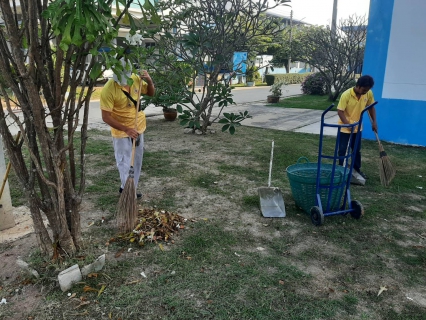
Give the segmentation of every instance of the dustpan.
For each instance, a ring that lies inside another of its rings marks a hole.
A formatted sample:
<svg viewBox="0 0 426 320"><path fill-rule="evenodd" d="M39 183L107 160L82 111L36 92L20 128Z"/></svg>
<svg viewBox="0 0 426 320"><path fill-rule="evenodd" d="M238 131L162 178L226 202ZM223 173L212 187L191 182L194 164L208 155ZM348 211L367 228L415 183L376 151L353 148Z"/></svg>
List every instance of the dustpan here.
<svg viewBox="0 0 426 320"><path fill-rule="evenodd" d="M258 192L260 199L260 204L261 212L264 217L279 218L286 216L284 202L282 193L280 189L276 187L271 187L271 178L273 157L274 141L272 141L271 157L270 162L269 172L268 187L262 187L258 188Z"/></svg>

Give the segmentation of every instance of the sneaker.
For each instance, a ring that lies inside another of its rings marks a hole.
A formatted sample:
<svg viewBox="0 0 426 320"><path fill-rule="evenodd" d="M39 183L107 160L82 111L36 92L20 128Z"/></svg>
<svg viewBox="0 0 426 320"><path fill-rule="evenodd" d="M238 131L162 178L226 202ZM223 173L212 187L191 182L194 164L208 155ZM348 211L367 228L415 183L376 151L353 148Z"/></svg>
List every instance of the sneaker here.
<svg viewBox="0 0 426 320"><path fill-rule="evenodd" d="M356 170L366 181L368 179L366 175L366 174L361 171Z"/></svg>
<svg viewBox="0 0 426 320"><path fill-rule="evenodd" d="M137 199L143 198L142 197L142 193L137 193L136 196L137 194ZM120 193L122 193L123 189L123 188L120 187L119 192Z"/></svg>

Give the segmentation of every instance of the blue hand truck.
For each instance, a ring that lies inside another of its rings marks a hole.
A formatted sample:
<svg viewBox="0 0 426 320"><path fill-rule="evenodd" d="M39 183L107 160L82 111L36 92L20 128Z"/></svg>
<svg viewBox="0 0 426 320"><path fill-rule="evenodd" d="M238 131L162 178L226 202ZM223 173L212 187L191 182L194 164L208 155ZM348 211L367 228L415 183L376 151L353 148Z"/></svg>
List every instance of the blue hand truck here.
<svg viewBox="0 0 426 320"><path fill-rule="evenodd" d="M325 115L334 107L334 103L322 113L317 169L316 188L316 205L311 207L310 212L311 220L313 224L318 226L324 224L324 217L336 215L345 215L349 213L354 219L360 219L364 213L364 209L361 203L356 200L351 200L350 186L356 151L360 142L361 135L357 134L353 148L348 147L345 156L339 156L338 151L341 135L342 128L346 128L350 130L349 146L351 146L352 139L356 128L362 128L363 114L379 102L375 102L367 107L362 111L359 122L351 124L334 124L325 123ZM337 128L336 142L333 155L325 154L323 150L324 127ZM332 163L329 183L324 184L323 172L322 168L326 159ZM340 200L337 209L334 204L336 197ZM342 159L344 163L343 168L337 164ZM329 194L325 198L324 194ZM321 198L326 200L322 202Z"/></svg>

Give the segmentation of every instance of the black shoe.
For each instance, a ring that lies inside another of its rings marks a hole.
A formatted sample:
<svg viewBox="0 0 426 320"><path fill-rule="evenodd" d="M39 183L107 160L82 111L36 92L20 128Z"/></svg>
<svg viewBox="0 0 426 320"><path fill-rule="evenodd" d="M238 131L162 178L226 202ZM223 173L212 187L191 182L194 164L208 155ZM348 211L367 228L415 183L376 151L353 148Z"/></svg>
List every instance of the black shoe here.
<svg viewBox="0 0 426 320"><path fill-rule="evenodd" d="M368 179L366 175L366 174L361 171L356 170L366 181Z"/></svg>
<svg viewBox="0 0 426 320"><path fill-rule="evenodd" d="M137 199L143 198L142 197L142 193L137 193ZM122 193L123 189L123 188L120 187L119 192L120 193Z"/></svg>

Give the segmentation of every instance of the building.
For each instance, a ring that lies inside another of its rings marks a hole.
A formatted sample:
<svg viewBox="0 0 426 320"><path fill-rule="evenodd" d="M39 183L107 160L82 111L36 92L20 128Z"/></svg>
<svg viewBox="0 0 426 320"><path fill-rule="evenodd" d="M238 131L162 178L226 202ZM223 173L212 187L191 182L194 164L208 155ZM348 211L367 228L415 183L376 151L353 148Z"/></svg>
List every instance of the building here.
<svg viewBox="0 0 426 320"><path fill-rule="evenodd" d="M370 74L375 80L373 91L376 99L379 103L376 107L380 138L384 140L402 144L426 146L426 132L423 128L426 112L426 88L424 56L426 51L426 21L423 17L426 13L426 0L375 0L370 2L370 10L363 70L363 74ZM374 134L366 124L363 137L374 139Z"/></svg>

